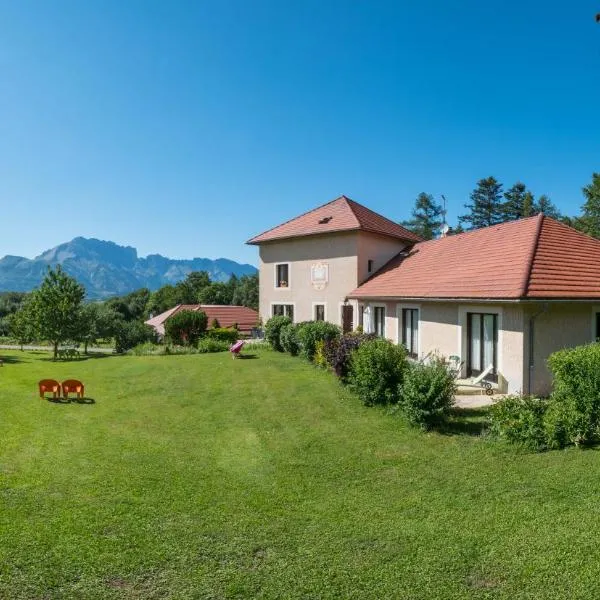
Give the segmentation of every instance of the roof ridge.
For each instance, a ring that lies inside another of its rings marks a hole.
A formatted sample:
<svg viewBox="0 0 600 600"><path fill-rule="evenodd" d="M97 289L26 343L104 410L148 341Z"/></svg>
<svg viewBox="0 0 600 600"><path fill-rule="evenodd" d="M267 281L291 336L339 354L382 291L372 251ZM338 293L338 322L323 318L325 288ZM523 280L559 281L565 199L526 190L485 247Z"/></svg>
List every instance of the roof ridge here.
<svg viewBox="0 0 600 600"><path fill-rule="evenodd" d="M334 199L316 207L306 211L287 220L274 226L255 235L250 238L247 243L251 242L254 239L261 236L266 234L295 220L303 217L317 210L321 209L342 199L350 200L343 194L338 197Z"/></svg>
<svg viewBox="0 0 600 600"><path fill-rule="evenodd" d="M543 223L545 216L542 212L536 215L537 221L535 234L533 237L532 243L527 260L524 276L521 285L521 297L526 297L528 290L532 271L535 258L537 251Z"/></svg>
<svg viewBox="0 0 600 600"><path fill-rule="evenodd" d="M355 211L355 206L358 206L379 218L381 218L406 232L408 238L416 243L424 241L419 235L409 230L399 223L387 217L356 201L345 196L343 196L346 200L352 212L358 221L358 225L366 231L374 231L374 230L364 227Z"/></svg>

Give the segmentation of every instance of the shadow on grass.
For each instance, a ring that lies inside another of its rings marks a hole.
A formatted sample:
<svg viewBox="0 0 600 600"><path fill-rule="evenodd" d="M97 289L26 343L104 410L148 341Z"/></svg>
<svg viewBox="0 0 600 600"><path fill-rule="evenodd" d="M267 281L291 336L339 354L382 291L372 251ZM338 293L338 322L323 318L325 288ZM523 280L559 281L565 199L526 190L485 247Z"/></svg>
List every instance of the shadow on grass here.
<svg viewBox="0 0 600 600"><path fill-rule="evenodd" d="M455 407L452 408L446 421L435 428L438 432L444 435L461 435L480 436L487 430L487 419L489 412L487 408L461 408Z"/></svg>
<svg viewBox="0 0 600 600"><path fill-rule="evenodd" d="M89 397L77 398L73 397L67 398L61 397L57 398L49 397L45 397L46 401L56 404L94 404L96 403L95 399Z"/></svg>
<svg viewBox="0 0 600 600"><path fill-rule="evenodd" d="M58 358L55 360L51 355L39 359L40 361L60 363L74 363L83 362L88 360L92 360L105 358L110 357L117 356L116 354L110 353L91 353L86 355L82 353L79 357L69 358Z"/></svg>
<svg viewBox="0 0 600 600"><path fill-rule="evenodd" d="M26 359L24 360L18 357L14 356L12 356L0 355L0 363L3 363L4 365L21 363L26 362Z"/></svg>
<svg viewBox="0 0 600 600"><path fill-rule="evenodd" d="M258 355L254 354L241 354L237 357L240 359L257 359L259 358Z"/></svg>

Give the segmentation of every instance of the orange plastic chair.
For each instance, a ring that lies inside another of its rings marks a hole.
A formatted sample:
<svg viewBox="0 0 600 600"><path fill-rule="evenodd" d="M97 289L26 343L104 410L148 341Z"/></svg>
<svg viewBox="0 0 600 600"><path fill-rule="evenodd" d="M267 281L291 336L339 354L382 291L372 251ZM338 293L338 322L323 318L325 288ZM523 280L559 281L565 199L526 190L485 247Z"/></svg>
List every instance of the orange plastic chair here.
<svg viewBox="0 0 600 600"><path fill-rule="evenodd" d="M59 382L55 380L51 379L45 379L38 382L40 398L44 398L46 393L52 393L54 399L58 398L60 394L61 387Z"/></svg>
<svg viewBox="0 0 600 600"><path fill-rule="evenodd" d="M63 398L67 399L69 393L76 393L78 398L82 399L84 396L84 385L81 381L75 380L67 380L62 382Z"/></svg>

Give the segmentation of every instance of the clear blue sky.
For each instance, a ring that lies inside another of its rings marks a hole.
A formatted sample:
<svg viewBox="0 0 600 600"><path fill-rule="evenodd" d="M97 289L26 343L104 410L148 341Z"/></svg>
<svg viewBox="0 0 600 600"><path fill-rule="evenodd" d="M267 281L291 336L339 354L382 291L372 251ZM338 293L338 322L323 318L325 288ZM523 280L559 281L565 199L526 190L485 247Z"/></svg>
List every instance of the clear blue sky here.
<svg viewBox="0 0 600 600"><path fill-rule="evenodd" d="M581 188L600 167L600 26L593 22L600 0L547 1L418 0L375 1L335 0L150 1L146 0L0 1L0 254L33 255L79 234L136 246L141 255L157 252L171 257L220 256L256 263L256 248L243 246L250 236L344 193L393 219L408 218L414 198L420 191L447 195L450 221L454 221L477 180L493 174L508 186L520 178L537 194L546 193L566 213L576 213L582 202Z"/></svg>

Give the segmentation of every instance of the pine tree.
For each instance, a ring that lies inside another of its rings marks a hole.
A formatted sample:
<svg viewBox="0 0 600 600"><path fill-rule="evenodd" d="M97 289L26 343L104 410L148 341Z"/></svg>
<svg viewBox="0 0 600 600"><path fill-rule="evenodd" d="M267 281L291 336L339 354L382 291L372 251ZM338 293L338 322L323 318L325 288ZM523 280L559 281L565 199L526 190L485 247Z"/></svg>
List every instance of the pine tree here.
<svg viewBox="0 0 600 600"><path fill-rule="evenodd" d="M502 185L493 176L480 180L470 196L471 200L471 204L465 204L465 208L469 209L470 214L459 217L460 223L467 223L467 229L471 230L493 225L503 222Z"/></svg>
<svg viewBox="0 0 600 600"><path fill-rule="evenodd" d="M412 219L402 223L403 226L420 236L426 240L434 239L436 233L441 227L443 220L443 210L441 205L435 201L432 195L421 192L416 199L412 214Z"/></svg>
<svg viewBox="0 0 600 600"><path fill-rule="evenodd" d="M561 214L557 207L556 207L546 195L541 195L535 203L534 206L534 213L537 214L542 213L547 216L556 219L561 219Z"/></svg>
<svg viewBox="0 0 600 600"><path fill-rule="evenodd" d="M535 215L535 200L533 194L527 190L523 199L522 217L529 217Z"/></svg>
<svg viewBox="0 0 600 600"><path fill-rule="evenodd" d="M508 221L516 220L525 217L524 212L527 194L532 195L527 190L525 185L521 182L517 182L507 191L504 194L505 201L502 207L503 213L503 220Z"/></svg>
<svg viewBox="0 0 600 600"><path fill-rule="evenodd" d="M577 224L579 228L593 237L600 238L600 173L593 173L591 183L583 188L583 192L586 200L582 207L582 215Z"/></svg>

